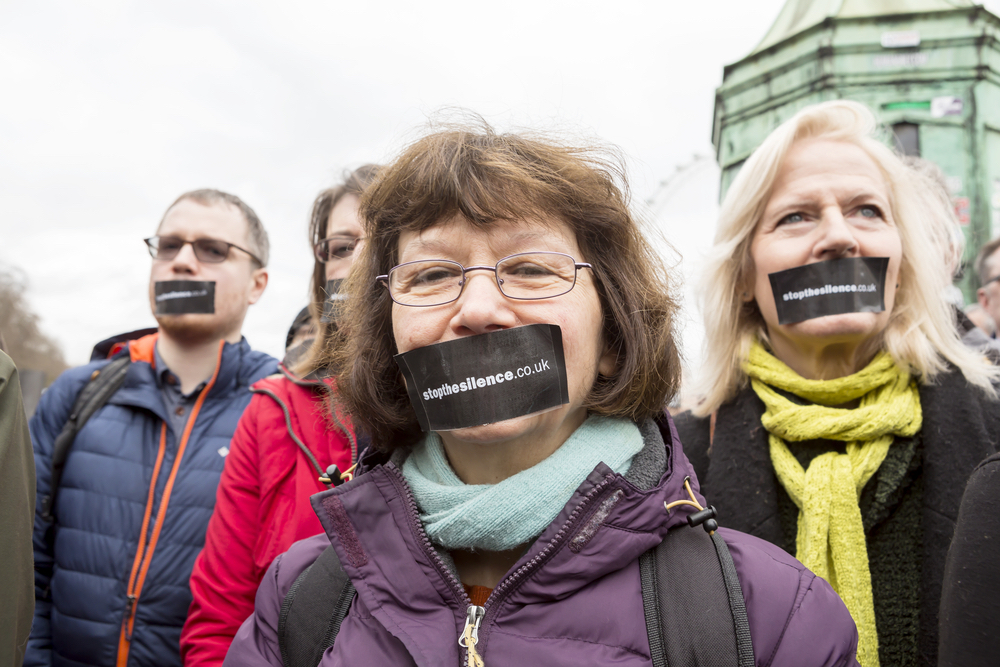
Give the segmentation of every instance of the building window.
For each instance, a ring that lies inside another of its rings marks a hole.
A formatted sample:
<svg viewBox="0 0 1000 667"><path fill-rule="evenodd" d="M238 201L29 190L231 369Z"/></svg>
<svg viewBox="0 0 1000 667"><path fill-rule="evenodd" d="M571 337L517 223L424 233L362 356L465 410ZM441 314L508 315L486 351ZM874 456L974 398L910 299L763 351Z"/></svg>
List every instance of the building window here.
<svg viewBox="0 0 1000 667"><path fill-rule="evenodd" d="M919 125L907 122L894 124L892 127L894 135L896 147L903 155L916 157L920 157L919 129Z"/></svg>

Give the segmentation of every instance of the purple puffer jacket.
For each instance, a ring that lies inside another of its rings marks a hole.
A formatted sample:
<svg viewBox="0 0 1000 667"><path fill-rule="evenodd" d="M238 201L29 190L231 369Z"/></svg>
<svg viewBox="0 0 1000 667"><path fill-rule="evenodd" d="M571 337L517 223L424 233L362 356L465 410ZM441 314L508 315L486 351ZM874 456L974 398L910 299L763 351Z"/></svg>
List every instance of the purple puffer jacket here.
<svg viewBox="0 0 1000 667"><path fill-rule="evenodd" d="M687 497L682 482L695 473L683 453L672 423L667 419L654 431L656 441L668 440L665 471L653 488L642 490L600 463L553 521L494 590L486 604L477 649L488 667L611 665L645 667L651 663L640 585L638 556L662 541L668 529L685 521L690 509L684 505L667 513L663 503ZM327 533L299 542L273 562L257 593L255 613L242 625L225 659L225 667L282 667L276 635L282 599L300 573L332 543L357 592L334 645L324 654L320 667L357 667L365 665L465 666L466 651L457 644L471 603L457 578L431 544L418 518L416 503L397 465L388 462L337 488L313 496L313 505ZM828 584L776 546L745 534L721 529L732 554L746 602L756 665L787 666L856 665L857 632L847 609Z"/></svg>

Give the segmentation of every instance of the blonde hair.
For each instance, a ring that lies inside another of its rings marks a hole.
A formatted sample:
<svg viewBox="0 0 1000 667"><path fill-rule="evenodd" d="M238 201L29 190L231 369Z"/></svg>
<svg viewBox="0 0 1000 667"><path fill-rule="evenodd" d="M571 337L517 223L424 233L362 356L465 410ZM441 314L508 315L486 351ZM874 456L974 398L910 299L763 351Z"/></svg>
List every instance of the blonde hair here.
<svg viewBox="0 0 1000 667"><path fill-rule="evenodd" d="M746 385L747 378L742 368L754 338L768 344L766 325L754 301L745 303L740 295L753 284L755 268L749 251L755 230L769 200L782 163L795 142L806 139L842 141L857 145L877 164L887 183L891 208L901 237L902 259L894 307L885 330L862 351L867 359L884 348L896 362L927 383L951 364L957 367L968 381L995 397L991 381L1000 377L1000 370L983 362L982 356L962 345L955 323L956 314L943 295L951 283L951 272L942 260L954 252L955 241L949 228L950 212L928 176L909 167L880 139L886 136L870 108L855 102L839 100L806 107L773 131L742 167L722 204L714 243L707 260L699 293L706 331L706 353L696 390L699 401L693 412L704 417L714 411Z"/></svg>

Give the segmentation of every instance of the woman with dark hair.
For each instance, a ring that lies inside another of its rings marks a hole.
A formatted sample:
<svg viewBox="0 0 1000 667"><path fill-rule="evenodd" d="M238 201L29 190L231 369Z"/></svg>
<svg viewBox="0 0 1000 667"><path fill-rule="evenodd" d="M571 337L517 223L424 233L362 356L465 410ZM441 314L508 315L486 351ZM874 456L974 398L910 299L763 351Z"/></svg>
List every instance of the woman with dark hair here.
<svg viewBox="0 0 1000 667"><path fill-rule="evenodd" d="M960 249L941 189L888 148L873 113L861 104L840 100L806 107L777 128L747 160L725 197L702 291L707 351L696 408L677 419L678 430L706 493L732 526L779 545L832 584L851 612L859 631L858 661L863 665L936 665L938 613L945 559L959 509L960 491L977 463L994 451L1000 438L1000 413L992 383L999 371L960 341L953 306L944 299Z"/></svg>
<svg viewBox="0 0 1000 667"><path fill-rule="evenodd" d="M348 275L357 248L364 242L357 214L359 197L378 171L374 165L366 165L346 175L344 182L319 194L313 207L308 236L315 256L310 309L318 334L291 369L280 363L280 374L258 382L250 390L256 394L239 422L226 457L226 464L217 493L216 507L207 530L204 549L196 560L190 580L193 600L180 640L184 665L220 665L239 626L252 611L255 591L272 560L296 541L320 532L321 526L308 503L308 496L327 487L319 479L332 464L345 472L356 462L359 449L350 422L343 415L327 409L335 381L317 361L339 337L328 303L337 296L335 286Z"/></svg>
<svg viewBox="0 0 1000 667"><path fill-rule="evenodd" d="M304 596L344 602L342 619L312 618L327 633L315 640L320 665L663 665L661 622L645 613L657 580L640 567L669 532L705 537L685 520L705 504L663 405L677 390L681 370L674 340L675 304L663 265L645 241L629 209L622 169L595 151L480 127L432 133L408 147L361 198L366 244L348 281L343 343L326 362L340 371L339 399L373 444L353 480L312 498L326 533L297 544L275 561L258 590L255 613L241 628L227 656L227 665L296 665L295 612ZM743 660L771 665L853 665L855 631L845 608L828 587L786 554L758 540L721 528L742 592L714 610L730 620L731 608L745 609L749 624ZM332 553L353 587L314 586L298 578L312 562L325 569ZM706 629L677 640L705 647L719 638ZM713 591L703 590L692 603L701 613Z"/></svg>
<svg viewBox="0 0 1000 667"><path fill-rule="evenodd" d="M320 193L314 203L309 226L309 239L316 259L311 284L310 312L317 327L316 343L294 368L302 375L313 372L322 365L321 359L333 349L338 335L336 317L339 312L340 287L350 272L356 253L365 243L358 211L360 197L367 186L373 182L380 168L377 164L366 164L347 174L343 183Z"/></svg>

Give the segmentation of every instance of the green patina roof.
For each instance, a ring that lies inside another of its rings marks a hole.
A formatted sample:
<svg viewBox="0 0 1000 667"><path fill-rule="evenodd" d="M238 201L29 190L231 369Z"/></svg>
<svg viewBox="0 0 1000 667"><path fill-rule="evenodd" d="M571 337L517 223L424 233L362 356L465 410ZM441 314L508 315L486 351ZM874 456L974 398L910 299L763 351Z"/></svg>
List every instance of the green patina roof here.
<svg viewBox="0 0 1000 667"><path fill-rule="evenodd" d="M851 18L948 10L976 6L974 0L788 0L770 29L763 39L751 54L761 51L823 21L828 18Z"/></svg>

